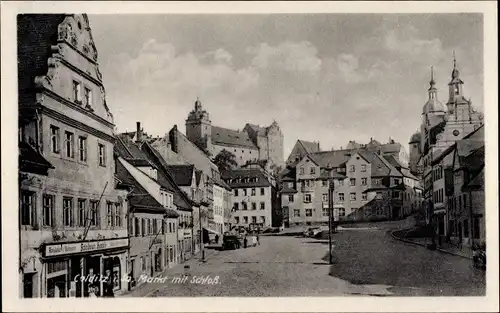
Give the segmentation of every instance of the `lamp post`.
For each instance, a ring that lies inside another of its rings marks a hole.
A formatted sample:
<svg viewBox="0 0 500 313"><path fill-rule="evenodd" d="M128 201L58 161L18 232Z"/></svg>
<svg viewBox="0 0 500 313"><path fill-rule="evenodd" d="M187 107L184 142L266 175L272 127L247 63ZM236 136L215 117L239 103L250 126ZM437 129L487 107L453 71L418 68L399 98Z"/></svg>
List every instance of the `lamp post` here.
<svg viewBox="0 0 500 313"><path fill-rule="evenodd" d="M328 236L329 240L329 264L333 264L332 249L332 233L333 203L334 182L333 178L329 180L329 184L328 191L329 189L328 196L328 226L329 232Z"/></svg>

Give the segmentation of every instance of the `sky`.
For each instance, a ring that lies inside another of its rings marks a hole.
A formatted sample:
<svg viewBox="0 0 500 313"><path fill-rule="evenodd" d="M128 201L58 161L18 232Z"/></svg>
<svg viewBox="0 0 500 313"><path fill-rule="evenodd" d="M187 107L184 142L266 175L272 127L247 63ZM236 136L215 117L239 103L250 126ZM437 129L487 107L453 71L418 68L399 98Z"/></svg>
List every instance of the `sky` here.
<svg viewBox="0 0 500 313"><path fill-rule="evenodd" d="M209 114L213 125L241 130L246 123L269 125L276 119L284 135L285 159L297 140L319 141L323 150L344 148L350 140L366 144L371 137L385 143L391 138L408 147L409 138L420 126L422 109L428 97L430 67L434 66L438 99L446 104L453 62L453 50L464 82L464 93L478 111L483 111L483 22L481 14L428 14L344 14L174 15L89 15L91 29L99 57L99 64L106 90L107 103L113 115L118 132L135 130L136 121L140 121L148 134L164 136L175 124L185 133L185 121L198 96Z"/></svg>

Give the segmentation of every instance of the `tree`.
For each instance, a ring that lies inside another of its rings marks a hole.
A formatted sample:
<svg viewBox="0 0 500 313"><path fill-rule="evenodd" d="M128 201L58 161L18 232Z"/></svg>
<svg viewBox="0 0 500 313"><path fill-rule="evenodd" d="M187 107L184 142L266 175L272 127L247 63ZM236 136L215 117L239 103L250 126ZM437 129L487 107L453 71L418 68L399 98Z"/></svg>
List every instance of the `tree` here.
<svg viewBox="0 0 500 313"><path fill-rule="evenodd" d="M233 169L237 166L236 157L233 153L224 149L218 154L217 154L215 158L214 157L214 162L217 166L218 167L220 172L228 171L229 170Z"/></svg>

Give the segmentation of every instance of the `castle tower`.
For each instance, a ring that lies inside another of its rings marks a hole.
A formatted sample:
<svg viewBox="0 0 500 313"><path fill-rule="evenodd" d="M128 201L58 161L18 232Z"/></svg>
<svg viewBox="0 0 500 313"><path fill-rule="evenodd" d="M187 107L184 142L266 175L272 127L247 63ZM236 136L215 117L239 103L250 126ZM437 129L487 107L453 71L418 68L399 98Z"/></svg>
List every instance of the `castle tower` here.
<svg viewBox="0 0 500 313"><path fill-rule="evenodd" d="M212 148L211 143L211 122L207 111L203 110L201 102L198 97L195 102L194 109L190 112L186 121L186 135L189 140L194 143L201 148L206 150L210 152Z"/></svg>

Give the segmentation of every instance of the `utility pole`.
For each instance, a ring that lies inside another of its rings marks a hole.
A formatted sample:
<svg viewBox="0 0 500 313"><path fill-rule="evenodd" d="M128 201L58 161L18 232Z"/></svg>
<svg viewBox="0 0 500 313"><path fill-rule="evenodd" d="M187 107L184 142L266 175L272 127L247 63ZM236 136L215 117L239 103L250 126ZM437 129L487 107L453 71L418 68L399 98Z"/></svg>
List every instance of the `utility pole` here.
<svg viewBox="0 0 500 313"><path fill-rule="evenodd" d="M199 211L199 217L200 235L200 244L202 256L201 262L206 262L205 257L205 253L203 239L203 234L202 221L201 206L200 204Z"/></svg>
<svg viewBox="0 0 500 313"><path fill-rule="evenodd" d="M333 200L334 182L333 178L329 180L329 185L328 190L329 188L328 199L328 226L329 232L328 236L329 240L329 264L333 264L332 249L332 228Z"/></svg>

